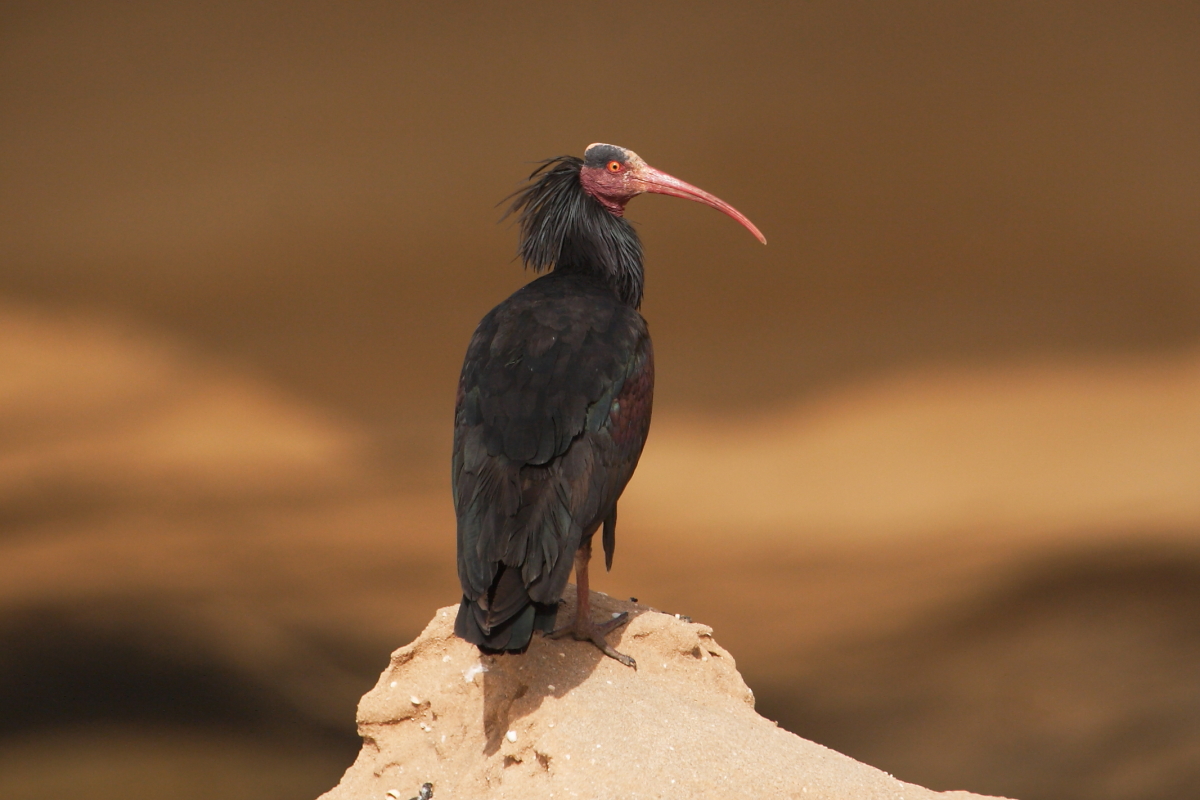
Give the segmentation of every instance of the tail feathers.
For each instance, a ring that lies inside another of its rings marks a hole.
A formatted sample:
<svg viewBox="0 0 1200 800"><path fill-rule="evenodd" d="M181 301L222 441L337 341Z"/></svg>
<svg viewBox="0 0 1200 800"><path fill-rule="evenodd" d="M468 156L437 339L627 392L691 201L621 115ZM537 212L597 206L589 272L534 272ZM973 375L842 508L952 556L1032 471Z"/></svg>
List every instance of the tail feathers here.
<svg viewBox="0 0 1200 800"><path fill-rule="evenodd" d="M552 630L557 611L557 604L543 604L534 602L522 580L520 569L501 564L485 597L472 601L465 594L456 619L455 631L458 636L488 651L522 651L529 645L534 629Z"/></svg>
<svg viewBox="0 0 1200 800"><path fill-rule="evenodd" d="M539 604L531 601L512 617L490 628L486 627L488 614L478 603L464 596L455 621L455 635L477 646L485 653L512 652L524 652L530 643L534 629L548 633L553 630L558 608L558 604Z"/></svg>

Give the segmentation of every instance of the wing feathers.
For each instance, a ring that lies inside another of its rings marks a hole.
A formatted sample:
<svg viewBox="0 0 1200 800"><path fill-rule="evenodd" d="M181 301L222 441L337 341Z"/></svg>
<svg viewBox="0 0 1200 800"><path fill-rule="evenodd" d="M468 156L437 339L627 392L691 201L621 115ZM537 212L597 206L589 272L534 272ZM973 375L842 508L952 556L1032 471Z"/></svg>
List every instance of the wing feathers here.
<svg viewBox="0 0 1200 800"><path fill-rule="evenodd" d="M514 646L523 646L515 620L529 603L556 604L569 576L575 551L610 514L639 457L646 425L635 425L616 409L636 376L642 389L652 388L652 368L645 380L649 340L644 321L636 311L619 303L606 287L555 272L529 285L485 317L472 339L460 381L452 474L458 522L459 576L474 625L486 634L512 623ZM611 530L605 528L606 560L611 564ZM649 405L640 408L648 425Z"/></svg>

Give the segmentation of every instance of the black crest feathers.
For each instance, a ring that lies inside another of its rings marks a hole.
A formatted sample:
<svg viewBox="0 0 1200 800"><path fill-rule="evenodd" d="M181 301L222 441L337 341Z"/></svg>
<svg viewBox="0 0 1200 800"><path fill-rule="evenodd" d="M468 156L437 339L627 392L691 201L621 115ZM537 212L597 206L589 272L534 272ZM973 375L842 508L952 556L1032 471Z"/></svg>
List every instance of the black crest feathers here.
<svg viewBox="0 0 1200 800"><path fill-rule="evenodd" d="M514 193L512 202L505 215L517 214L520 231L519 256L527 267L539 272L550 270L576 270L594 273L604 278L622 301L635 308L640 306L644 284L642 245L631 224L610 212L584 190L579 178L584 161L574 156L562 156L544 161L529 177L530 184Z"/></svg>

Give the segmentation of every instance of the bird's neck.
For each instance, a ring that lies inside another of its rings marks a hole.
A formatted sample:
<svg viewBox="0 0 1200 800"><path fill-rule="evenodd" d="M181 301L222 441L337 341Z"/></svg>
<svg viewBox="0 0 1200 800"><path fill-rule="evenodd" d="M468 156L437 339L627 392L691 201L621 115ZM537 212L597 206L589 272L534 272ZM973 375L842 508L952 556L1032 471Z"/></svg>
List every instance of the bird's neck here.
<svg viewBox="0 0 1200 800"><path fill-rule="evenodd" d="M556 271L588 274L601 280L610 287L620 301L634 308L640 308L644 285L643 253L639 237L629 222L612 214L589 197L582 224L566 225L559 256L554 267Z"/></svg>
<svg viewBox="0 0 1200 800"><path fill-rule="evenodd" d="M539 272L551 269L566 273L586 274L605 282L620 301L636 309L640 306L643 289L642 245L632 225L587 191L581 181L582 159L565 156L548 161L532 174L530 185L517 193L508 213L518 213L521 231L519 254L526 265Z"/></svg>

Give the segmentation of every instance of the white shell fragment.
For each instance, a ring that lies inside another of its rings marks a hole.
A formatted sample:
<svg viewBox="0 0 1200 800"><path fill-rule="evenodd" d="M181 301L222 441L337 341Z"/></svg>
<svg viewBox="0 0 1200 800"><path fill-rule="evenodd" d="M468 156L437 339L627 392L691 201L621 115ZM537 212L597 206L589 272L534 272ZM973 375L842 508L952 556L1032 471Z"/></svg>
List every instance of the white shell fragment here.
<svg viewBox="0 0 1200 800"><path fill-rule="evenodd" d="M482 664L476 664L467 669L464 673L464 682L470 683L474 680L475 676L481 673L488 672L487 667Z"/></svg>
<svg viewBox="0 0 1200 800"><path fill-rule="evenodd" d="M400 796L400 791L393 789L386 792L386 796L392 798L395 800L399 800Z"/></svg>
<svg viewBox="0 0 1200 800"><path fill-rule="evenodd" d="M510 742L516 742L517 738L517 733L513 730L509 730L506 734L506 739Z"/></svg>
<svg viewBox="0 0 1200 800"><path fill-rule="evenodd" d="M420 706L420 700L415 695L410 697L410 701L412 705L416 706Z"/></svg>

